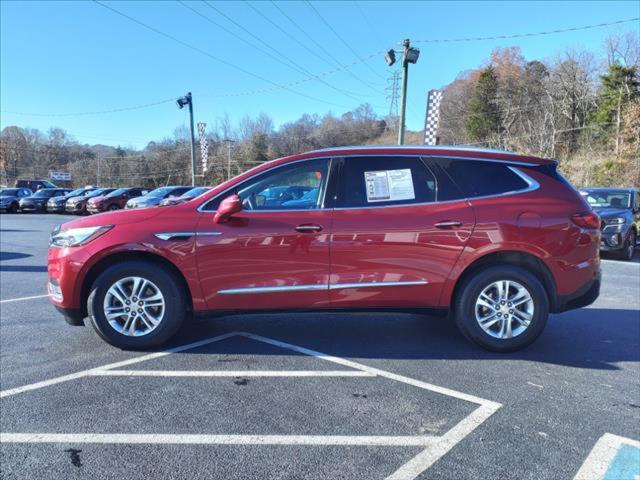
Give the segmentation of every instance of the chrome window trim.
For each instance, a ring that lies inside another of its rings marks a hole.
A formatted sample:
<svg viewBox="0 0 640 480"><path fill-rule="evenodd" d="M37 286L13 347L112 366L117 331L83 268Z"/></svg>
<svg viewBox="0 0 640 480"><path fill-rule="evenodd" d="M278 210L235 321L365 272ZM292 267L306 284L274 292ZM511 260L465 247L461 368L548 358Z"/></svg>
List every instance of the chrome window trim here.
<svg viewBox="0 0 640 480"><path fill-rule="evenodd" d="M217 293L226 295L239 294L271 293L303 291L308 291L331 290L351 288L370 288L396 286L415 286L428 284L428 280L420 280L416 281L403 281L381 282L353 283L327 284L305 285L280 286L266 287L251 287L228 289L219 290Z"/></svg>
<svg viewBox="0 0 640 480"><path fill-rule="evenodd" d="M176 237L191 237L196 235L196 232L162 232L160 233L155 233L154 236L162 240L170 240Z"/></svg>
<svg viewBox="0 0 640 480"><path fill-rule="evenodd" d="M302 159L282 164L272 168L274 170L286 166L301 162L325 159L329 160L329 167L333 159L344 159L352 157L375 156L404 157L413 157L421 159L443 159L466 160L482 162L497 163L505 165L527 183L529 186L524 189L483 196L465 196L457 199L441 201L414 203L402 203L393 205L350 207L346 207L324 208L324 200L321 208L313 209L267 210L252 211L252 213L300 212L306 212L324 210L356 210L386 208L392 208L412 206L420 206L436 204L442 204L479 199L484 199L531 192L539 188L539 183L512 165L535 167L540 165L534 163L506 160L500 160L462 156L456 156L405 154L382 154L378 153L362 154L350 155L338 155L330 157L317 157ZM197 209L198 212L215 212L212 210L203 210L203 206L235 188L237 185L233 185L212 198L202 203ZM245 180L249 181L257 175L261 174L272 169L267 169ZM328 169L327 186L330 178L330 171ZM428 164L424 166L433 174Z"/></svg>

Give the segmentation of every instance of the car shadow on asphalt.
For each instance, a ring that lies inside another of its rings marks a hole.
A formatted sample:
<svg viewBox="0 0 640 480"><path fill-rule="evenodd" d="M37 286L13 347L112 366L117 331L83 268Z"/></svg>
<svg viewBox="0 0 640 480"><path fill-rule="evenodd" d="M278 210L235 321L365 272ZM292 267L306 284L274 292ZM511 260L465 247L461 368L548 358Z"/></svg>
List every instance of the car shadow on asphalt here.
<svg viewBox="0 0 640 480"><path fill-rule="evenodd" d="M32 256L31 254L27 254L18 252L8 252L0 251L0 261L11 260L27 258Z"/></svg>
<svg viewBox="0 0 640 480"><path fill-rule="evenodd" d="M48 266L44 266L12 265L0 265L0 272L48 272Z"/></svg>
<svg viewBox="0 0 640 480"><path fill-rule="evenodd" d="M181 345L233 331L243 331L294 344L339 357L373 359L502 360L506 361L519 360L554 364L587 369L619 370L618 362L640 362L640 314L639 310L588 308L551 316L544 332L532 345L520 351L509 353L488 352L466 341L457 330L452 321L445 317L439 318L416 314L365 313L305 313L233 315L189 323L173 340L168 347ZM216 354L220 344L216 342L203 348L181 352L188 354ZM270 355L256 341L255 355ZM281 355L288 355L284 349ZM244 350L238 354L248 354Z"/></svg>

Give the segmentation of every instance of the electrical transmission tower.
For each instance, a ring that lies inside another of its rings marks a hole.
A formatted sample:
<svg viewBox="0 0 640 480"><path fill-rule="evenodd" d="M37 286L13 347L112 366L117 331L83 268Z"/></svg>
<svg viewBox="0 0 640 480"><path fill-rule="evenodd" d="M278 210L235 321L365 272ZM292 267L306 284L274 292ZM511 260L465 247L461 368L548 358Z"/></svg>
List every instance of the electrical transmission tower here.
<svg viewBox="0 0 640 480"><path fill-rule="evenodd" d="M388 84L385 90L388 93L386 98L389 103L389 117L395 119L398 117L398 112L399 86L400 74L399 69L393 72L391 77L386 80Z"/></svg>

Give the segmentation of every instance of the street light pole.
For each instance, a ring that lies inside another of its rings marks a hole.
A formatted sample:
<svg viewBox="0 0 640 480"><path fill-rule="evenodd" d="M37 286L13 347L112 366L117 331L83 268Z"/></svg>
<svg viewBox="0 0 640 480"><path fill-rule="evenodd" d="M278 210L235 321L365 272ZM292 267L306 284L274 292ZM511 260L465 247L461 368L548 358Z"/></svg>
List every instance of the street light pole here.
<svg viewBox="0 0 640 480"><path fill-rule="evenodd" d="M402 64L402 76L401 99L401 105L398 136L398 145L403 145L404 143L406 108L406 100L408 77L408 67L407 54L410 47L410 39L405 39L403 43L404 48Z"/></svg>
<svg viewBox="0 0 640 480"><path fill-rule="evenodd" d="M227 169L227 179L228 181L231 177L231 143L234 143L234 140L233 140L226 138L223 140L227 145L228 154Z"/></svg>
<svg viewBox="0 0 640 480"><path fill-rule="evenodd" d="M193 114L192 95L190 91L184 97L180 97L177 101L177 105L181 110L187 103L189 108L190 122L190 129L191 151L191 166L192 182L192 186L196 186L196 167L195 144L194 121Z"/></svg>
<svg viewBox="0 0 640 480"><path fill-rule="evenodd" d="M195 187L196 185L196 165L195 144L194 123L193 110L192 95L189 91L187 95L189 102L190 125L191 143L191 164L192 182L192 186Z"/></svg>

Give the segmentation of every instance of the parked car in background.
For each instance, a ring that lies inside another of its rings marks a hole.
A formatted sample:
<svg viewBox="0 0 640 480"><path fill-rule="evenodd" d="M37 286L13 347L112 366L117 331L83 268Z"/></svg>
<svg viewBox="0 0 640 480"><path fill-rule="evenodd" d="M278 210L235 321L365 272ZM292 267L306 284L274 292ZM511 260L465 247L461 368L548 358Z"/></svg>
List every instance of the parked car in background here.
<svg viewBox="0 0 640 480"><path fill-rule="evenodd" d="M99 196L104 195L111 192L115 190L114 188L97 188L85 195L69 198L65 203L65 213L82 214L86 213L87 202L92 198Z"/></svg>
<svg viewBox="0 0 640 480"><path fill-rule="evenodd" d="M640 190L632 188L582 188L580 192L592 208L597 212L601 219L601 228L602 232L600 250L613 253L625 260L632 260L640 233Z"/></svg>
<svg viewBox="0 0 640 480"><path fill-rule="evenodd" d="M105 195L98 196L90 199L87 203L87 211L92 214L98 213L104 211L111 210L116 210L124 208L128 200L139 197L148 193L149 189L144 189L140 187L132 187L128 188L121 188L113 191Z"/></svg>
<svg viewBox="0 0 640 480"><path fill-rule="evenodd" d="M181 195L174 196L170 196L162 200L159 204L161 206L165 206L181 204L191 200L205 193L211 189L211 187L194 187L189 190Z"/></svg>
<svg viewBox="0 0 640 480"><path fill-rule="evenodd" d="M549 312L560 312L589 305L598 297L600 286L600 219L580 194L556 172L556 161L492 150L437 147L339 147L297 155L261 164L190 202L162 208L124 210L71 221L51 233L49 257L49 298L71 324L81 325L85 316L104 340L120 348L147 348L165 343L191 314L198 316L217 311L390 309L413 310L425 308L450 313L463 335L488 350L513 351L531 343L543 332ZM314 192L303 206L287 203L298 199L274 197L267 206L265 189L301 187Z"/></svg>
<svg viewBox="0 0 640 480"><path fill-rule="evenodd" d="M126 209L143 208L158 206L162 200L171 196L179 196L191 189L193 187L185 186L167 186L158 188L149 192L145 195L128 201L125 207Z"/></svg>
<svg viewBox="0 0 640 480"><path fill-rule="evenodd" d="M19 209L19 201L21 198L30 196L34 193L30 189L26 188L2 188L0 191L0 211L13 213L17 213Z"/></svg>
<svg viewBox="0 0 640 480"><path fill-rule="evenodd" d="M48 200L46 206L46 211L49 213L65 213L65 204L67 200L73 197L79 197L87 194L96 189L92 187L86 187L84 188L77 189L65 194L67 195L53 197Z"/></svg>
<svg viewBox="0 0 640 480"><path fill-rule="evenodd" d="M15 183L15 187L24 188L28 188L34 192L40 189L45 188L58 188L56 185L46 180L30 179L18 179Z"/></svg>
<svg viewBox="0 0 640 480"><path fill-rule="evenodd" d="M53 197L65 195L71 191L71 189L53 188L43 188L38 190L30 196L22 197L19 201L19 208L20 212L46 212L46 205L48 200Z"/></svg>

